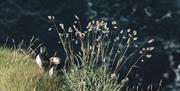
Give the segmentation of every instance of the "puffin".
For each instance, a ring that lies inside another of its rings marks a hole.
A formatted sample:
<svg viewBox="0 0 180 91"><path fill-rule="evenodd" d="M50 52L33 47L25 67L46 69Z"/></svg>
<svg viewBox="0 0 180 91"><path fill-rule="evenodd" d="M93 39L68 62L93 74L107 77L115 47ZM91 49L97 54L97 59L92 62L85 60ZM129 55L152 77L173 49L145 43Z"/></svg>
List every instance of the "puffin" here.
<svg viewBox="0 0 180 91"><path fill-rule="evenodd" d="M40 51L38 55L36 57L36 62L39 67L43 73L43 71L48 71L51 65L50 62L49 58L46 51L46 47L40 47Z"/></svg>
<svg viewBox="0 0 180 91"><path fill-rule="evenodd" d="M55 76L62 74L63 74L63 68L61 64L60 66L61 60L59 57L52 57L48 60L50 60L50 64L52 65L49 71L49 76L52 77L53 75L57 75Z"/></svg>

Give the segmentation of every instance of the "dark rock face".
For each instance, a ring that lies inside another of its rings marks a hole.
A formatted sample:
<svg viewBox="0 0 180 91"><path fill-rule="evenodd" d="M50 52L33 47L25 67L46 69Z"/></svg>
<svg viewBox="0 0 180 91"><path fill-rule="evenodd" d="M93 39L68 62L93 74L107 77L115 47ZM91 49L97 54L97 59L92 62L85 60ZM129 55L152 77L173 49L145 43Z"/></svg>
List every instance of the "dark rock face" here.
<svg viewBox="0 0 180 91"><path fill-rule="evenodd" d="M123 29L131 28L137 30L140 38L152 37L158 40L161 44L155 45L156 49L154 54L155 56L143 66L144 70L139 71L139 76L144 79L142 83L150 84L148 83L158 83L158 80L165 79L164 85L167 85L171 83L177 78L178 74L177 70L179 65L179 53L180 48L179 46L180 40L179 36L180 36L180 0L77 0L57 0L53 1L49 0L30 0L26 1L22 0L7 0L3 1L0 1L0 43L5 43L8 36L10 40L13 38L18 42L23 39L28 40L33 36L38 37L49 49L52 53L55 51L62 53L63 50L58 46L58 39L57 35L54 31L48 32L48 29L51 25L47 18L48 15L52 15L56 16L56 23L63 23L67 26L71 25L74 19L74 15L78 15L81 19L82 24L86 25L87 21L92 19L103 20L116 20L120 23L120 27ZM177 89L173 91L178 91Z"/></svg>

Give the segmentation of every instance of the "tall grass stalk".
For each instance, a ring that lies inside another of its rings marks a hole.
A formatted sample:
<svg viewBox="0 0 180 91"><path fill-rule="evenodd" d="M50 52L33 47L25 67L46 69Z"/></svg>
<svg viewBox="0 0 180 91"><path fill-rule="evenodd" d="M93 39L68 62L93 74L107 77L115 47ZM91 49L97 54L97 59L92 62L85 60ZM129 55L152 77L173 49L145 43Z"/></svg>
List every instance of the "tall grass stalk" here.
<svg viewBox="0 0 180 91"><path fill-rule="evenodd" d="M75 17L76 21L74 23L71 27L65 27L64 24L59 24L59 28L56 22L54 16L48 16L48 17L53 23L56 31L59 37L61 45L62 45L67 57L65 61L66 65L65 73L65 77L67 80L67 82L72 90L89 91L108 91L110 90L117 91L121 90L125 83L127 82L129 73L133 70L134 67L138 67L136 66L144 57L149 58L153 55L149 54L149 53L155 48L151 46L147 46L143 49L144 45L150 44L155 40L153 39L149 40L140 45L136 45L137 35L137 31L128 29L126 30L120 30L116 21L111 22L111 24L108 23L104 21L90 21L84 30L81 25L80 19L76 16ZM120 71L123 66L126 65L126 62L135 55L136 55L134 62L129 69L129 71L127 71L126 75L123 80L122 80L118 82L118 79L121 74L119 74ZM48 30L50 31L53 29L52 27ZM138 54L138 58L137 56L136 54Z"/></svg>

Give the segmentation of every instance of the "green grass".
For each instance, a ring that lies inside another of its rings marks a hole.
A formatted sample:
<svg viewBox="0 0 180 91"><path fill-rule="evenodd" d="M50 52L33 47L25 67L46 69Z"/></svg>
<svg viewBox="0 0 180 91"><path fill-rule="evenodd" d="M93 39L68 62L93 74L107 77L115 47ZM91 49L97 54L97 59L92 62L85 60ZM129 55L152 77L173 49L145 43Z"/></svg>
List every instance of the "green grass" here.
<svg viewBox="0 0 180 91"><path fill-rule="evenodd" d="M0 91L60 91L61 89L59 85L60 85L60 79L58 78L49 78L46 73L42 73L35 63L35 61L30 55L24 54L21 53L16 50L3 47L0 47Z"/></svg>

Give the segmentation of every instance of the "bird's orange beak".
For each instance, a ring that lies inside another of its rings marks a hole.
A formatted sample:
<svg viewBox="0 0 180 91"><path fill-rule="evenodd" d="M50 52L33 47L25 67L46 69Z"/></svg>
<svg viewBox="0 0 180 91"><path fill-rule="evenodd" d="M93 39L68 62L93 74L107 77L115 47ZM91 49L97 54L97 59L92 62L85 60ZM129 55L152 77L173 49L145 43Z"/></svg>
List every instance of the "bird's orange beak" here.
<svg viewBox="0 0 180 91"><path fill-rule="evenodd" d="M50 60L50 65L52 65L53 64L52 59L53 58L48 59Z"/></svg>

